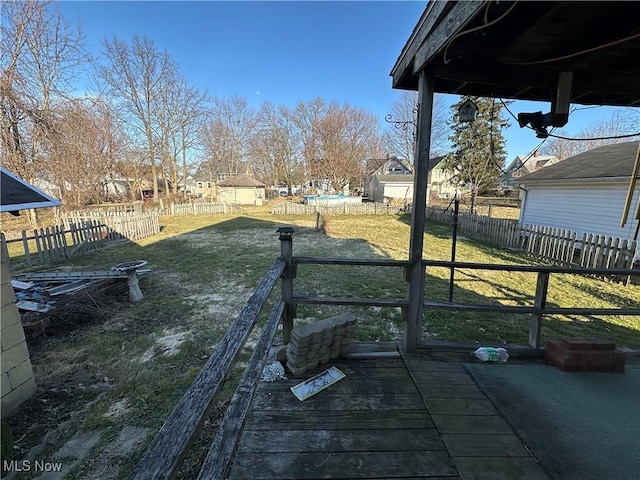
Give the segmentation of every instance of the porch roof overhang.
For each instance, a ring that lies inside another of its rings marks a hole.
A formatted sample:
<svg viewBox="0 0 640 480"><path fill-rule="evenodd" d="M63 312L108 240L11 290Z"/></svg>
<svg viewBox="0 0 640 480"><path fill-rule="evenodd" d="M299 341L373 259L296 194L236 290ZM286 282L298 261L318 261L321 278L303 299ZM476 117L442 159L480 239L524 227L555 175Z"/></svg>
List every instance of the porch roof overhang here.
<svg viewBox="0 0 640 480"><path fill-rule="evenodd" d="M570 103L622 106L640 106L640 26L637 20L640 16L640 2L508 1L432 1L428 4L392 70L393 88L417 90L419 108L414 169L414 189L409 251L409 299L405 317L404 349L408 352L415 352L422 332L425 280L423 264L429 151L434 93L440 93L550 102L551 126L563 126L567 121ZM541 322L540 316L530 331L529 345L538 346Z"/></svg>
<svg viewBox="0 0 640 480"><path fill-rule="evenodd" d="M442 93L552 102L556 96L560 73L572 72L570 103L621 106L640 106L640 3L636 2L524 1L515 2L475 1L430 1L400 55L391 73L394 89L418 90L418 74L425 68L434 78L434 91Z"/></svg>
<svg viewBox="0 0 640 480"><path fill-rule="evenodd" d="M0 212L16 212L20 210L27 209L60 206L61 202L20 178L4 168L0 166Z"/></svg>

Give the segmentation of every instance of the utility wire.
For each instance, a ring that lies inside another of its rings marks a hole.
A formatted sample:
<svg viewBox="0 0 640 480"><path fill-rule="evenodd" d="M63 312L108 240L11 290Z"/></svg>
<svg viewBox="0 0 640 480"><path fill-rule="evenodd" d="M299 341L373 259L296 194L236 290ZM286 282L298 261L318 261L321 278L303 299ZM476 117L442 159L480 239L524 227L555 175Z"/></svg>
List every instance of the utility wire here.
<svg viewBox="0 0 640 480"><path fill-rule="evenodd" d="M640 136L640 132L633 133L613 136L597 137L578 138L555 135L551 133L547 133L547 138L550 137L573 141L579 141L602 140L612 140L616 139L629 138L633 137ZM513 114L504 101L500 99L501 102L510 115L517 121L518 121L517 117ZM570 114L579 109L580 108L572 108ZM528 128L534 130L533 128L528 125L524 125ZM552 130L555 130L555 126Z"/></svg>
<svg viewBox="0 0 640 480"><path fill-rule="evenodd" d="M640 37L640 33L637 33L630 36L617 40L601 45L580 51L558 57L542 60L527 62L522 62L510 63L513 65L533 65L538 64L549 63L570 58L595 51L629 41Z"/></svg>
<svg viewBox="0 0 640 480"><path fill-rule="evenodd" d="M443 60L444 64L448 64L451 60L447 58L447 53L450 46L453 42L462 36L471 33L487 28L499 22L507 16L514 8L517 5L518 1L515 1L509 9L499 17L492 21L487 23L488 17L488 10L492 2L487 2L487 6L485 7L484 18L484 24L459 33L453 36L447 43L445 49L443 53Z"/></svg>
<svg viewBox="0 0 640 480"><path fill-rule="evenodd" d="M549 133L548 136L565 140L576 141L580 141L603 140L611 140L616 139L629 138L633 137L640 136L640 132L635 132L637 133L626 134L614 136L598 137L576 138L561 136L557 135L553 135Z"/></svg>

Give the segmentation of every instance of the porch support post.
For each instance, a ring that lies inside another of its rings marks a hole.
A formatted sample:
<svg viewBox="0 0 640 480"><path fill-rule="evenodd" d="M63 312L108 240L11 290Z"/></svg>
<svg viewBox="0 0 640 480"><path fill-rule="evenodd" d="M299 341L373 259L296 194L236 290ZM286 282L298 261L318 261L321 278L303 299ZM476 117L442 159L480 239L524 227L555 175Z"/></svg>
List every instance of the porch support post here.
<svg viewBox="0 0 640 480"><path fill-rule="evenodd" d="M424 236L424 228L426 216L427 189L430 140L432 125L432 114L434 95L434 77L432 73L422 70L419 75L419 90L418 99L419 105L417 134L414 161L414 188L409 252L408 291L409 306L406 311L404 343L404 350L408 353L414 353L421 336L423 312L425 277L425 269L422 264Z"/></svg>
<svg viewBox="0 0 640 480"><path fill-rule="evenodd" d="M283 345L290 343L291 333L293 326L293 321L296 314L296 310L293 298L293 281L295 277L295 271L292 259L292 243L294 231L293 227L280 227L277 231L281 245L281 258L285 260L286 265L281 277L282 297L285 307L282 321L283 329Z"/></svg>

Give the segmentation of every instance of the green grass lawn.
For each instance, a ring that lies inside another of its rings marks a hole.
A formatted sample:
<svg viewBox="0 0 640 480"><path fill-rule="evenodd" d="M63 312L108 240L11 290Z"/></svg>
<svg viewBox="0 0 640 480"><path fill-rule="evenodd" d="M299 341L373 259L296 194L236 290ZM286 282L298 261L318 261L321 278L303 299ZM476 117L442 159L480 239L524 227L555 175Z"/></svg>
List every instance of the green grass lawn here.
<svg viewBox="0 0 640 480"><path fill-rule="evenodd" d="M152 238L91 253L40 269L102 270L124 261L147 260L153 274L139 281L146 299L136 305L129 304L124 289L103 309L100 322L90 314L83 325L59 335L54 332L30 348L39 393L77 383L78 379L109 379L113 387L82 416L77 428L87 430L99 429L105 433L95 450L103 449L124 425L147 427L155 433L204 364L247 299L281 250L276 229L282 225L292 225L296 231L293 243L293 255L367 258L407 259L410 221L406 216L332 216L327 218L326 233L314 231L315 216L272 216L264 209L246 215L161 217L162 233ZM400 267L299 266L294 293L303 294L382 298L404 298L408 289ZM428 339L488 343L526 343L529 330L529 315L426 311L423 334ZM536 274L463 270L456 272L455 301L462 303L495 303L531 305L535 290ZM568 275L551 275L548 304L563 306L597 307L640 306L640 285L628 286ZM543 341L564 336L600 336L624 345L640 345L640 318L630 317L565 318L549 316L542 328ZM306 322L346 310L354 311L360 320L355 337L360 340L401 340L403 324L399 309L371 307L358 308L300 305L297 322ZM476 242L460 239L457 248L458 261L523 264L528 258ZM449 226L432 223L426 225L424 258L450 260L451 234ZM429 267L425 292L428 300L447 301L449 270ZM119 477L125 479L154 435L150 435L137 451L121 463ZM94 457L76 466L70 478L85 478L99 467ZM258 335L254 332L232 380L237 377ZM26 449L38 440L28 433L18 447ZM221 405L231 397L229 388L221 400ZM277 287L272 294L271 302L280 294ZM14 439L29 432L14 431ZM42 417L55 418L49 410ZM58 441L69 439L71 431Z"/></svg>

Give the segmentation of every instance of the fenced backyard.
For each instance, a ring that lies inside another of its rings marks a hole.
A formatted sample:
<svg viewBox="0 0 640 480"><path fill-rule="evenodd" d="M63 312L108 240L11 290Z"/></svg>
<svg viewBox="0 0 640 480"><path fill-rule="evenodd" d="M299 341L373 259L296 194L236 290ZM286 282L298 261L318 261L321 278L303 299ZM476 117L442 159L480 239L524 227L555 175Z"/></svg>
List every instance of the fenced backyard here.
<svg viewBox="0 0 640 480"><path fill-rule="evenodd" d="M514 220L495 218L467 213L457 213L457 229L459 233L473 239L493 244L503 248L526 253L538 260L564 266L575 266L585 268L612 269L631 269L637 257L638 242L591 233L580 234L570 230L537 225L522 225ZM426 213L427 218L441 223L454 225L454 212L450 209L443 209L428 207Z"/></svg>
<svg viewBox="0 0 640 480"><path fill-rule="evenodd" d="M322 214L347 215L397 215L405 212L402 206L395 205L388 205L380 203L369 202L352 204L347 203L335 205L323 205L322 203L307 205L291 202L284 202L276 204L270 212L275 215L310 215L318 213Z"/></svg>
<svg viewBox="0 0 640 480"><path fill-rule="evenodd" d="M195 203L184 203L180 204L176 203L171 203L168 209L165 209L164 214L173 215L190 215L213 214L223 214L221 215L240 213L246 213L245 209L239 205L234 204L194 202Z"/></svg>
<svg viewBox="0 0 640 480"><path fill-rule="evenodd" d="M78 417L73 427L79 438L87 429L101 436L92 454L71 464L72 474L81 479L102 474L107 463L127 479L140 464L145 472L159 449L151 445L168 446L166 462L149 469L150 474L180 470L176 478L196 478L204 464L224 467L246 405L264 364L265 347L279 323L278 337L291 328L347 310L357 315L356 340L381 345L402 341L407 288L405 274L410 218L390 215L327 215L327 233L314 229L315 215L274 216L265 210L261 214L168 216L161 218L162 232L140 243L128 242L66 261L69 266L100 270L126 259L146 259L154 272L140 281L145 301L109 307L105 320L78 327L70 338L54 337L53 349L36 350L32 358L44 396L51 389L76 387L79 378L109 378L110 389ZM512 263L483 269L457 263L455 303L446 302L451 240L451 226L427 221L425 261L426 289L423 340L493 344L528 344L566 336L604 336L623 345L640 345L638 317L623 313L640 306L640 287L633 284L621 291L618 285L584 277L578 271L556 273L564 267L545 266L528 269L526 256L461 239L458 246L460 259L485 264ZM135 428L145 440L123 459L113 459L114 441ZM283 224L294 226L293 241L279 242L276 231ZM55 414L45 411L36 420L57 429ZM46 397L48 403L37 403L41 408L60 405L67 400ZM63 446L71 433L48 450L47 459ZM233 390L239 384L245 395L230 401ZM30 436L16 443L22 448L34 446ZM427 352L433 342L420 342L419 350ZM190 452L180 468L180 450ZM291 262L281 262L291 245ZM151 442L164 423L163 435ZM203 386L206 394L198 395L198 386ZM25 433L16 427L16 439ZM226 420L216 417L226 410ZM190 397L199 404L185 404Z"/></svg>
<svg viewBox="0 0 640 480"><path fill-rule="evenodd" d="M22 230L20 237L7 239L4 233L0 234L1 247L12 260L12 268L30 267L70 258L76 255L93 251L97 249L123 242L140 240L160 233L159 217L156 213L133 214L126 212L91 212L70 212L62 216L60 225L36 229L32 231Z"/></svg>

